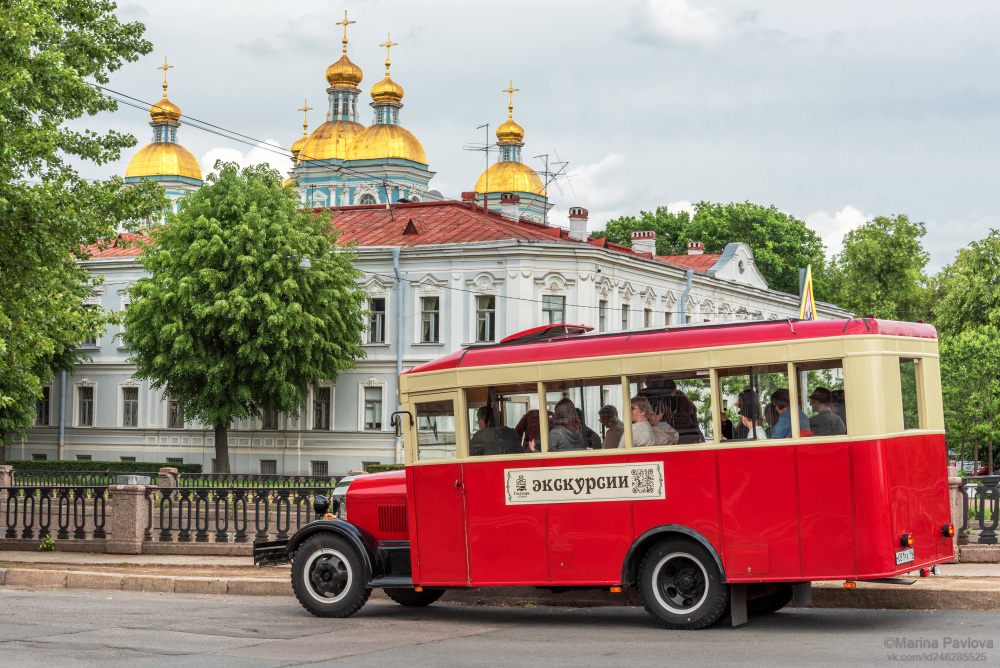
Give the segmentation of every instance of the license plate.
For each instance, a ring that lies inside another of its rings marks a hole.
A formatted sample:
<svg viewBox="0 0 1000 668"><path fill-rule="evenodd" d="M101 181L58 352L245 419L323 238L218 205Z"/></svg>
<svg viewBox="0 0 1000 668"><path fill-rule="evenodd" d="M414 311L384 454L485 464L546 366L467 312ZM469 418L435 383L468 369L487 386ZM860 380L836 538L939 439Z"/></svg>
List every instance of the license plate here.
<svg viewBox="0 0 1000 668"><path fill-rule="evenodd" d="M901 564L914 561L915 557L913 548L908 548L895 553L896 565L901 565Z"/></svg>

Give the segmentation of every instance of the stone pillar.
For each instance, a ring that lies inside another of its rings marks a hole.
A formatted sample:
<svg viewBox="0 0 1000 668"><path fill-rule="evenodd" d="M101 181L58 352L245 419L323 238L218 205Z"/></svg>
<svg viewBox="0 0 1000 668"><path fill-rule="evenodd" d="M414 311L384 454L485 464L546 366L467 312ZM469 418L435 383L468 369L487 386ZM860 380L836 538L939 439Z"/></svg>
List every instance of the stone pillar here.
<svg viewBox="0 0 1000 668"><path fill-rule="evenodd" d="M0 487L13 487L13 467L9 465L0 465Z"/></svg>
<svg viewBox="0 0 1000 668"><path fill-rule="evenodd" d="M145 485L109 485L110 500L113 510L110 514L110 528L106 546L107 553L118 554L141 554L144 533L148 516Z"/></svg>
<svg viewBox="0 0 1000 668"><path fill-rule="evenodd" d="M179 476L178 469L173 467L165 467L159 469L158 478L158 487L162 488L167 487L174 488L179 486Z"/></svg>
<svg viewBox="0 0 1000 668"><path fill-rule="evenodd" d="M962 530L964 514L965 512L964 501L961 489L964 484L965 479L957 475L957 470L953 468L949 468L948 472L949 496L951 512L951 520L954 526L955 533L952 540L954 553L954 561L951 563L956 563L960 561L959 544L967 544L967 536Z"/></svg>

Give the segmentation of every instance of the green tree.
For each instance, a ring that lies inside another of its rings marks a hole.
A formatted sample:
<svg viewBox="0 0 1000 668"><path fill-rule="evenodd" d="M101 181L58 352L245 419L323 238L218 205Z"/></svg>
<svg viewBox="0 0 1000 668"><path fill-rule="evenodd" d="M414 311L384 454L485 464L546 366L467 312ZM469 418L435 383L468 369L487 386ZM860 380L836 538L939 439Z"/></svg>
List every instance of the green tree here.
<svg viewBox="0 0 1000 668"><path fill-rule="evenodd" d="M239 170L236 164L218 162L202 188L183 200L178 215L169 214L167 224L154 230L139 259L149 275L128 289L132 300L126 314L123 341L131 352L137 377L149 379L153 387L178 395L183 415L214 427L217 472L229 473L228 424L234 418L261 417L266 410L297 415L306 398L309 385L319 379L336 380L339 371L350 368L365 354L362 348L366 294L355 283L361 273L352 267L352 248L338 246L328 212L318 217L300 210L293 191L282 187L278 172L261 166ZM310 266L299 266L304 257Z"/></svg>
<svg viewBox="0 0 1000 668"><path fill-rule="evenodd" d="M972 440L973 446L973 461L979 460L979 445L985 446L988 465L992 472L994 465L994 447L1000 440L1000 329L992 325L979 325L965 330L956 335L943 337L940 344L940 357L946 431L950 437Z"/></svg>
<svg viewBox="0 0 1000 668"><path fill-rule="evenodd" d="M942 333L954 335L966 329L987 324L1000 327L1000 231L991 229L988 236L961 250L954 263L940 272L937 279L939 299L933 308L936 326Z"/></svg>
<svg viewBox="0 0 1000 668"><path fill-rule="evenodd" d="M64 122L117 109L117 105L92 83L107 84L109 74L151 50L151 44L142 38L144 27L138 23L123 24L113 16L114 3L96 0L20 0L0 3L0 271L0 462L4 461L5 446L33 422L35 403L56 370L69 368L79 359L75 348L84 338L101 334L110 315L98 309L84 309L82 299L92 291L92 279L76 262L85 255L81 248L113 235L124 222L149 218L161 204L162 193L154 183L127 187L120 178L91 183L81 178L72 165L82 160L100 164L119 159L121 149L136 145L134 137L111 131L105 134L69 129Z"/></svg>
<svg viewBox="0 0 1000 668"><path fill-rule="evenodd" d="M920 241L927 234L924 223L910 221L904 214L893 217L880 216L845 234L843 251L834 258L833 278L836 284L836 303L860 315L873 314L877 317L898 320L918 319L922 310L928 308L922 301L927 280L924 271L929 258Z"/></svg>
<svg viewBox="0 0 1000 668"><path fill-rule="evenodd" d="M799 269L812 265L815 288L819 299L830 302L826 270L825 250L820 237L801 221L776 209L748 202L721 204L702 201L695 205L696 213L692 218L687 212L671 213L661 206L653 213L643 212L637 217L627 216L609 221L601 234L616 243L631 246L631 231L650 230L657 232L657 254L678 254L686 252L688 241L701 241L707 253L721 253L728 243L744 242L752 249L758 267L771 288L793 294L799 291Z"/></svg>

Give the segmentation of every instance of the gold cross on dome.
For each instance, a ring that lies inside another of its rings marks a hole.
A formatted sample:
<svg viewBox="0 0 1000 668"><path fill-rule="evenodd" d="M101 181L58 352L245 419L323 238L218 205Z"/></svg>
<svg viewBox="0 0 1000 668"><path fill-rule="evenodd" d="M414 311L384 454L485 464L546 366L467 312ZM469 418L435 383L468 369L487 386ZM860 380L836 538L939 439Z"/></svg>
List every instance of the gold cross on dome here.
<svg viewBox="0 0 1000 668"><path fill-rule="evenodd" d="M307 106L307 100L304 100L304 104L303 108L298 109L298 111L302 111L304 114L304 121L303 125L304 135L308 127L307 120L307 112L314 109Z"/></svg>
<svg viewBox="0 0 1000 668"><path fill-rule="evenodd" d="M389 74L390 58L389 56L390 52L390 48L399 44L391 42L391 37L389 33L387 33L387 39L385 43L379 45L380 47L384 47L387 49L386 70L386 76L390 75Z"/></svg>
<svg viewBox="0 0 1000 668"><path fill-rule="evenodd" d="M338 22L334 25L341 25L344 27L343 48L344 53L346 54L347 42L348 44L347 35L347 27L348 25L356 23L356 21L348 21L347 16L347 9L344 12L344 19L342 22Z"/></svg>
<svg viewBox="0 0 1000 668"><path fill-rule="evenodd" d="M512 79L509 83L509 88L500 92L505 92L509 94L509 103L508 107L509 111L509 118L512 118L512 111L513 107L512 98L513 92L519 92L519 89L513 89Z"/></svg>
<svg viewBox="0 0 1000 668"><path fill-rule="evenodd" d="M167 59L165 56L163 66L155 68L164 72L164 80L162 85L164 90L164 95L166 95L166 91L168 86L167 81L167 70L175 67L167 65Z"/></svg>

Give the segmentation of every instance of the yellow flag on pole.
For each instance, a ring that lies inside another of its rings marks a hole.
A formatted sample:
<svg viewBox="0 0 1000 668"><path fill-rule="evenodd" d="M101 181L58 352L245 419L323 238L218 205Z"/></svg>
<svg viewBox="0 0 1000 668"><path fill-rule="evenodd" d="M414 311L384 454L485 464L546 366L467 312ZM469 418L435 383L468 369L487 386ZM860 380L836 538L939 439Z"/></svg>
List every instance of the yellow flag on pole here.
<svg viewBox="0 0 1000 668"><path fill-rule="evenodd" d="M813 283L811 272L811 265L807 265L806 276L802 292L799 318L802 320L818 320L815 303Z"/></svg>

